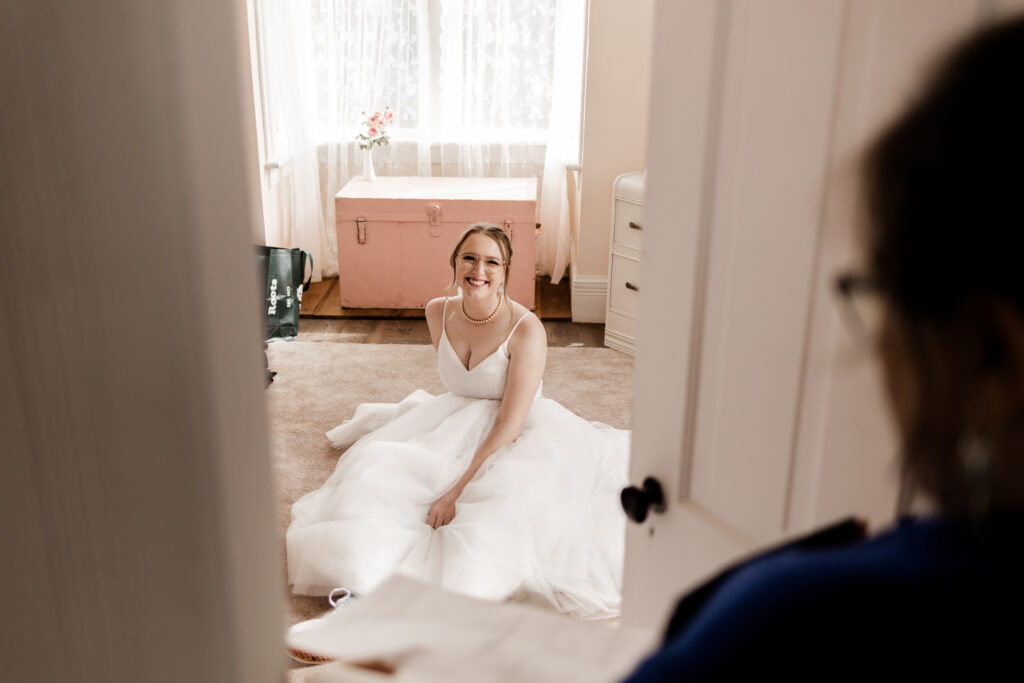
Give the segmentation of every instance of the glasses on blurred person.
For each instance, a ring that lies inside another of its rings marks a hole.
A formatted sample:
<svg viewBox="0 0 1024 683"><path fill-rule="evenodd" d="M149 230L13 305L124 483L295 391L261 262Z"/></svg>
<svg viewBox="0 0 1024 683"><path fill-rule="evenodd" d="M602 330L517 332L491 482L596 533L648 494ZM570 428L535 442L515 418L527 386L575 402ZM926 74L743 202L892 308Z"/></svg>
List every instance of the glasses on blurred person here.
<svg viewBox="0 0 1024 683"><path fill-rule="evenodd" d="M840 308L844 324L852 338L859 344L867 346L874 345L879 338L885 314L885 302L880 288L875 280L862 272L848 271L837 275L834 282L834 288L840 299Z"/></svg>

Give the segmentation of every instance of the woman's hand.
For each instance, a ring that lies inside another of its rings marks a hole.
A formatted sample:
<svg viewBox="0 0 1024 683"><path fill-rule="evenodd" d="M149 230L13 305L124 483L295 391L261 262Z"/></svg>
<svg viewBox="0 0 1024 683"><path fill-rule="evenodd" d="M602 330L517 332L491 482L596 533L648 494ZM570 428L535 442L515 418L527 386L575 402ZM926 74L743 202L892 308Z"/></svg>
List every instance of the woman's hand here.
<svg viewBox="0 0 1024 683"><path fill-rule="evenodd" d="M456 503L459 493L454 489L452 489L438 500L432 507L428 514L426 522L435 530L440 527L449 524L455 516L456 512Z"/></svg>
<svg viewBox="0 0 1024 683"><path fill-rule="evenodd" d="M456 514L456 501L464 488L472 480L488 457L498 449L512 442L520 436L524 422L539 388L544 369L547 348L545 331L542 322L533 315L523 319L519 330L511 338L509 343L511 356L505 389L496 421L490 432L477 449L466 471L450 490L433 505L427 516L426 522L435 530L450 523Z"/></svg>

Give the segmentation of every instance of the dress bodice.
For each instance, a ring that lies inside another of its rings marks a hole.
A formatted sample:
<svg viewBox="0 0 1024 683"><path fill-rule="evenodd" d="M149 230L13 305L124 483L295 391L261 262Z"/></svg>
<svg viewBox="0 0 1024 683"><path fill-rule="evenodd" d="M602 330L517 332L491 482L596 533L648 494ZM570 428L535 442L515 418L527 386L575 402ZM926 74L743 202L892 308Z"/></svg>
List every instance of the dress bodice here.
<svg viewBox="0 0 1024 683"><path fill-rule="evenodd" d="M500 400L503 396L509 367L510 355L508 351L508 343L520 323L526 317L533 313L527 313L519 319L501 345L491 354L478 363L471 370L465 367L452 346L446 332L443 312L442 317L442 331L438 346L438 360L440 379L447 390L454 394L475 398L494 399Z"/></svg>

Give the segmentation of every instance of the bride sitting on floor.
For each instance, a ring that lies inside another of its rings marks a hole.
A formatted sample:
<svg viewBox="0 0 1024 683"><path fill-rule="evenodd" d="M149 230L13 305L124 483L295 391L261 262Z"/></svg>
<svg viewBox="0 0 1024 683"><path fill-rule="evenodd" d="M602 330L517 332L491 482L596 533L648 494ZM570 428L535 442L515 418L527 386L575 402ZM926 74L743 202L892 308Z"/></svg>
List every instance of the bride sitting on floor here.
<svg viewBox="0 0 1024 683"><path fill-rule="evenodd" d="M619 493L626 484L630 432L583 419L540 393L547 349L544 326L534 314L505 295L513 250L504 231L493 224L477 223L462 235L449 259L461 296L435 299L426 305L426 317L438 358L440 379L449 392L435 397L420 389L397 404L360 404L352 418L326 434L335 448L349 447L324 485L295 502L287 535L288 572L294 593L323 596L339 585L360 593L370 591L395 571L453 590L488 600L504 600L516 594L543 596L561 610L581 618L605 618L619 614L624 543L624 517L619 506Z"/></svg>

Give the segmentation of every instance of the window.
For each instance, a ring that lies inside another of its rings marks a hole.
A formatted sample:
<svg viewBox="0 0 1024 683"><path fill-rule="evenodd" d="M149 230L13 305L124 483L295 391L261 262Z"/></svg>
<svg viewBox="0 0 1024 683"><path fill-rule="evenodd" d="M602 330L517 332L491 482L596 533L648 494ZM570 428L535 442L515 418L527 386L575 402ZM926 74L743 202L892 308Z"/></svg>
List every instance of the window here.
<svg viewBox="0 0 1024 683"><path fill-rule="evenodd" d="M311 122L317 143L352 140L365 111L391 106L397 116L391 139L465 143L521 142L544 143L548 134L556 50L556 17L559 0L309 0L287 3L287 8L267 12L267 6L283 0L261 0L263 19L259 23L263 105L268 139L276 139L278 148L287 146L286 116L273 110L288 106L289 71L302 70L295 78L304 79L316 112ZM579 2L578 22L582 25L584 4ZM303 50L308 50L308 65L304 68Z"/></svg>
<svg viewBox="0 0 1024 683"><path fill-rule="evenodd" d="M392 145L374 153L374 166L380 174L400 176L534 177L538 178L538 220L546 224L538 246L538 267L558 280L569 258L565 167L578 161L586 0L253 0L260 86L257 96L264 124L264 204L273 209L265 220L269 243L298 246L320 256L316 262L330 264L335 250L333 196L359 171L361 156L355 142L366 113L391 107L396 117L388 132Z"/></svg>

